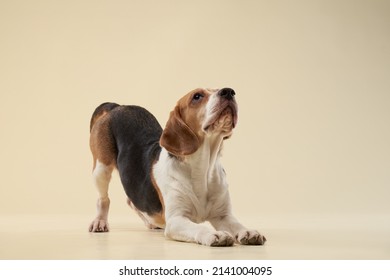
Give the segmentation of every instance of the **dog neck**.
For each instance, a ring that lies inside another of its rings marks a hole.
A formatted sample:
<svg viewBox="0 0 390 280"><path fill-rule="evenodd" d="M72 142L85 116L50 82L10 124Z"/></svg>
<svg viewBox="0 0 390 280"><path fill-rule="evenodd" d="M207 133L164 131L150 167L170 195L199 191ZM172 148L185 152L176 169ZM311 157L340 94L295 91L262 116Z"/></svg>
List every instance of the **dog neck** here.
<svg viewBox="0 0 390 280"><path fill-rule="evenodd" d="M154 173L164 174L163 176L167 178L173 178L178 182L186 182L191 185L195 193L206 194L207 190L210 186L223 180L224 170L219 160L221 153L224 138L220 135L206 135L203 143L196 152L190 155L179 157L172 155L164 148L163 148L159 158L154 167Z"/></svg>
<svg viewBox="0 0 390 280"><path fill-rule="evenodd" d="M223 145L223 138L219 135L209 135L204 138L203 146L202 144L198 150L194 153L184 158L184 162L186 162L193 166L203 165L205 167L209 170L213 168L220 155Z"/></svg>

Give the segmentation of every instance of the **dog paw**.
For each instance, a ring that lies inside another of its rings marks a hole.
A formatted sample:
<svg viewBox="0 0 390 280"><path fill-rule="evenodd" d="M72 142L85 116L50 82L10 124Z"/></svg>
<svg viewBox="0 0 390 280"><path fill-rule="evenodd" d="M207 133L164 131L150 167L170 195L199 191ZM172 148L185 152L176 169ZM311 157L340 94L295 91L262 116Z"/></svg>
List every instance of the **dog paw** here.
<svg viewBox="0 0 390 280"><path fill-rule="evenodd" d="M212 233L208 236L203 244L208 246L217 247L222 247L233 246L234 242L234 238L227 232L223 231L217 231L213 233Z"/></svg>
<svg viewBox="0 0 390 280"><path fill-rule="evenodd" d="M237 242L243 245L262 245L266 242L266 238L259 233L258 231L254 230L243 230L245 231L241 231L236 234L236 238Z"/></svg>
<svg viewBox="0 0 390 280"><path fill-rule="evenodd" d="M89 231L92 232L108 232L109 230L109 226L107 221L105 220L99 219L95 219L91 224L89 228Z"/></svg>

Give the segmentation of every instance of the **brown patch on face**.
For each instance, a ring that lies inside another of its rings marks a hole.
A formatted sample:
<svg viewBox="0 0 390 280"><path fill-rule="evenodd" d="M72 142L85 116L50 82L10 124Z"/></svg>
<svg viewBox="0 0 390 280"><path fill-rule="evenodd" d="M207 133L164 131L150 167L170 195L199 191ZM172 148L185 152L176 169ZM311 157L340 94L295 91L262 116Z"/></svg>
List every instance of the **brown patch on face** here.
<svg viewBox="0 0 390 280"><path fill-rule="evenodd" d="M204 137L204 133L202 130L202 123L204 118L206 105L210 95L209 91L202 89L195 89L180 99L174 109L171 113L160 140L160 145L176 156L183 156L191 154L195 152L203 142Z"/></svg>
<svg viewBox="0 0 390 280"><path fill-rule="evenodd" d="M90 147L93 157L93 169L95 169L97 159L102 163L107 166L111 166L115 164L116 153L115 142L109 130L110 114L103 114L100 118L96 120L91 130L90 139Z"/></svg>

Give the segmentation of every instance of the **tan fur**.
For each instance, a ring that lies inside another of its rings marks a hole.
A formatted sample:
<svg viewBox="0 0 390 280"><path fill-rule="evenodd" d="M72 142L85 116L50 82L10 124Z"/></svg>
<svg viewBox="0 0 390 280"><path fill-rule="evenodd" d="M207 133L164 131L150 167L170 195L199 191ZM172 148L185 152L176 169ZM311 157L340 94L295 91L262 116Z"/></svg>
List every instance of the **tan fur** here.
<svg viewBox="0 0 390 280"><path fill-rule="evenodd" d="M205 111L205 104L207 103L210 94L206 91L202 89L195 89L187 94L178 101L176 107L171 112L160 141L161 146L167 149L171 153L179 157L188 155L193 153L202 145L204 138L201 125L203 122ZM202 93L204 96L200 102L195 103L191 101L194 93Z"/></svg>
<svg viewBox="0 0 390 280"><path fill-rule="evenodd" d="M165 220L165 209L164 200L160 189L158 186L154 177L153 171L151 169L151 173L150 171L153 186L155 189L159 197L162 207L162 212L157 215L156 215L151 218L157 222L157 224L164 225L165 225L166 221ZM156 163L155 161L153 165Z"/></svg>
<svg viewBox="0 0 390 280"><path fill-rule="evenodd" d="M107 166L111 166L115 165L115 144L114 140L109 132L109 128L110 114L105 113L105 114L96 119L91 129L90 142L90 148L93 155L93 169L95 169L97 159L98 160Z"/></svg>
<svg viewBox="0 0 390 280"><path fill-rule="evenodd" d="M160 229L164 228L166 221L165 223L165 219L164 212L159 213L152 216L148 215L137 209L129 198L127 198L127 203L138 215L144 222L146 226L150 229Z"/></svg>

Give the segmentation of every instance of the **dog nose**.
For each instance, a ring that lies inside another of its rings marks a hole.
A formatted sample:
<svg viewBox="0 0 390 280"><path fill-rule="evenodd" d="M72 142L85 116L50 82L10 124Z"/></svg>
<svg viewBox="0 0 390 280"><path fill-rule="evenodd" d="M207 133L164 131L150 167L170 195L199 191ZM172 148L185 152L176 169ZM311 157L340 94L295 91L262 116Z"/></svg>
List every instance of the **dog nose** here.
<svg viewBox="0 0 390 280"><path fill-rule="evenodd" d="M218 94L222 97L228 100L232 100L233 99L235 95L235 91L233 89L229 88L224 88L220 90Z"/></svg>

